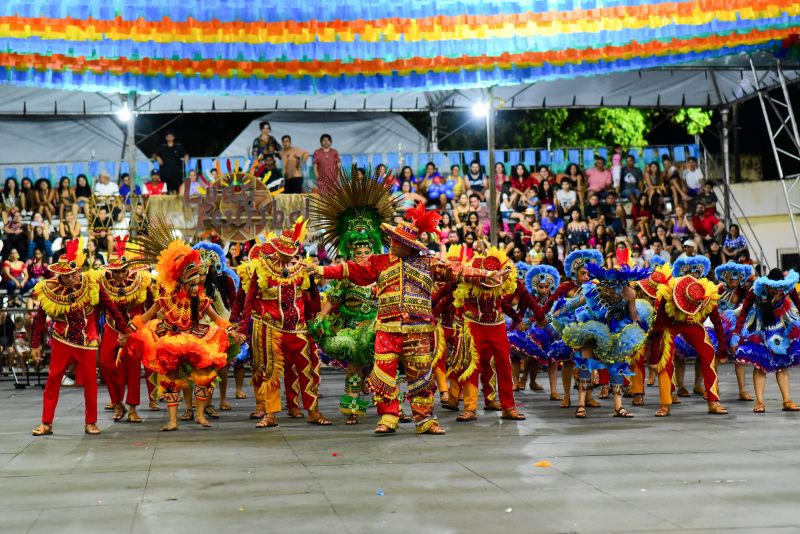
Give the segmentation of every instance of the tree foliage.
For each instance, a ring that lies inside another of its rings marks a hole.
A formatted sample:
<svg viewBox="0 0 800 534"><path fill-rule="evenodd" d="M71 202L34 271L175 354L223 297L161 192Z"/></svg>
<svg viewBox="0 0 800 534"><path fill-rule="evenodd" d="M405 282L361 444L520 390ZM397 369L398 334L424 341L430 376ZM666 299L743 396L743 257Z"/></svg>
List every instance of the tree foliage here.
<svg viewBox="0 0 800 534"><path fill-rule="evenodd" d="M516 140L523 146L546 146L547 138L551 138L551 147L588 147L620 145L625 146L643 146L647 144L646 136L652 125L653 112L644 110L624 108L602 108L582 110L560 109L530 111Z"/></svg>
<svg viewBox="0 0 800 534"><path fill-rule="evenodd" d="M685 127L686 131L689 135L699 135L703 133L707 127L711 125L712 111L705 111L698 108L686 108L678 111L672 118L673 122Z"/></svg>

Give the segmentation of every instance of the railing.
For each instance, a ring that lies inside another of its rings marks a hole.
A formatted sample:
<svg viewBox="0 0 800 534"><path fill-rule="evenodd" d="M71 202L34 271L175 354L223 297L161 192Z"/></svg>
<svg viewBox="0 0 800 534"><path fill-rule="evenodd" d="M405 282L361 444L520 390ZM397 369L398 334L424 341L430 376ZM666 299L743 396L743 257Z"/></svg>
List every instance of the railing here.
<svg viewBox="0 0 800 534"><path fill-rule="evenodd" d="M489 164L488 150L475 150L432 152L404 152L400 146L398 151L357 154L341 154L342 165L348 168L353 164L365 168L374 168L382 163L391 169L398 169L408 164L416 174L422 173L427 162L432 161L443 174L449 171L450 166L459 165L463 168L476 159L485 167ZM96 178L101 170L114 177L131 172L128 160L101 161L97 160L26 163L2 163L2 177L29 178L34 181L40 178L49 179L54 186L61 176L70 177L73 181L79 173ZM529 148L495 150L495 161L504 163L509 167L521 162L529 167L544 165L550 166L554 172L562 172L571 163L576 163L583 168L593 167L595 155L599 155L610 161L610 150L606 147L590 148ZM652 146L630 149L627 153L636 156L638 166L643 167L648 163L668 154L676 162L680 163L691 157L698 157L700 152L699 144ZM244 169L250 166L249 156L237 157L204 157L190 158L188 169L201 169L206 173L218 165L223 173L237 168ZM159 166L152 160L136 160L135 171L139 184L148 179L150 170ZM313 176L310 158L304 170L304 176Z"/></svg>

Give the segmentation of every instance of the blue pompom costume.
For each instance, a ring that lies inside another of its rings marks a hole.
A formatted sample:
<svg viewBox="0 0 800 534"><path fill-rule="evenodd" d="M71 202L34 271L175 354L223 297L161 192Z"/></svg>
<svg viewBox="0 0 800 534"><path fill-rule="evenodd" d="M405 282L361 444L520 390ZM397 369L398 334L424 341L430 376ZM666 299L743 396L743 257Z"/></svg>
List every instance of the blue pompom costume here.
<svg viewBox="0 0 800 534"><path fill-rule="evenodd" d="M621 394L624 378L631 375L628 359L645 344L648 332L653 319L653 307L643 299L635 300L639 322L634 322L629 315L628 301L622 297L623 290L630 282L646 278L650 272L643 269L623 267L619 270L606 270L591 262L587 267L594 281L583 284L581 293L562 306L564 311L555 318L554 325L560 331L563 341L576 352L591 346L593 356L587 359L579 352L575 353L574 359L579 369L580 384L585 387L591 383L591 371L605 368L609 369L611 390L615 395Z"/></svg>
<svg viewBox="0 0 800 534"><path fill-rule="evenodd" d="M783 280L774 280L767 277L758 278L745 299L737 321L733 340L734 344L738 343L736 354L737 362L754 366L764 372L769 373L777 372L800 364L800 304L795 287L800 276L792 269Z"/></svg>

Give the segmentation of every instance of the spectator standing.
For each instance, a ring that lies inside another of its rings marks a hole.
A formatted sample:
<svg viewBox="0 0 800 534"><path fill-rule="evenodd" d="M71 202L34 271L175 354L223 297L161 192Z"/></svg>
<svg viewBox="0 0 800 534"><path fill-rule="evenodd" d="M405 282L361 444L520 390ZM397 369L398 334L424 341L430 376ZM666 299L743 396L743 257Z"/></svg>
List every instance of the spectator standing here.
<svg viewBox="0 0 800 534"><path fill-rule="evenodd" d="M324 194L336 185L338 178L338 174L341 167L341 161L339 153L332 146L332 139L329 134L325 133L320 136L320 142L321 148L314 151L313 158L314 173L317 181L317 187L320 193Z"/></svg>
<svg viewBox="0 0 800 534"><path fill-rule="evenodd" d="M157 150L155 156L159 166L160 176L167 185L167 191L172 194L177 194L184 179L184 170L189 160L189 156L181 144L176 142L174 132L168 131L165 136L165 143L160 146Z"/></svg>
<svg viewBox="0 0 800 534"><path fill-rule="evenodd" d="M601 193L607 188L611 187L612 183L612 177L611 172L606 169L605 166L606 160L602 157L599 156L595 158L595 164L593 168L586 171L586 187L589 192Z"/></svg>
<svg viewBox="0 0 800 534"><path fill-rule="evenodd" d="M276 154L280 151L280 147L276 138L271 135L271 126L269 121L261 121L259 124L260 135L254 139L251 146L251 156L254 162L263 163L267 154ZM263 175L262 171L256 171L259 176ZM260 168L260 165L255 166Z"/></svg>
<svg viewBox="0 0 800 534"><path fill-rule="evenodd" d="M612 184L615 188L619 187L621 179L622 164L624 159L624 153L621 146L615 145L612 150L612 155L611 159L612 165L611 170L612 180Z"/></svg>
<svg viewBox="0 0 800 534"><path fill-rule="evenodd" d="M626 165L621 171L620 185L618 189L620 196L633 202L635 197L640 195L643 188L642 184L644 179L642 171L636 165L635 157L629 154L626 158Z"/></svg>
<svg viewBox="0 0 800 534"><path fill-rule="evenodd" d="M698 165L697 158L691 157L687 161L687 166L683 172L683 179L686 185L688 193L692 197L696 197L700 192L704 183L704 176Z"/></svg>
<svg viewBox="0 0 800 534"><path fill-rule="evenodd" d="M167 187L166 183L162 182L159 169L153 169L150 174L151 178L150 181L145 184L145 189L142 193L147 196L156 196L168 193L167 192Z"/></svg>
<svg viewBox="0 0 800 534"><path fill-rule="evenodd" d="M303 179L302 170L306 163L309 157L309 153L301 148L292 146L292 141L290 135L285 135L281 137L282 149L279 153L283 163L284 187L284 193L289 194L299 194L303 193Z"/></svg>

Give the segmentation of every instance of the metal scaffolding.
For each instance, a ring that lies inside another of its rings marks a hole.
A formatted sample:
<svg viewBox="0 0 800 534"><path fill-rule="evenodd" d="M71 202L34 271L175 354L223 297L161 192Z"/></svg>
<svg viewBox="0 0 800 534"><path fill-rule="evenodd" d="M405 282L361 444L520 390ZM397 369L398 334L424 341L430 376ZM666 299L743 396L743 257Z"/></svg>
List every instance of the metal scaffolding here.
<svg viewBox="0 0 800 534"><path fill-rule="evenodd" d="M771 70L761 71L760 76L751 58L750 63L754 84L756 88L764 119L768 132L773 153L784 195L796 247L800 252L800 240L795 215L800 209L800 205L792 201L791 194L800 181L800 173L786 174L784 170L790 162L800 163L800 133L789 97L788 86L780 60L775 61ZM765 80L770 77L776 77L779 81L778 86L770 88L765 84Z"/></svg>

